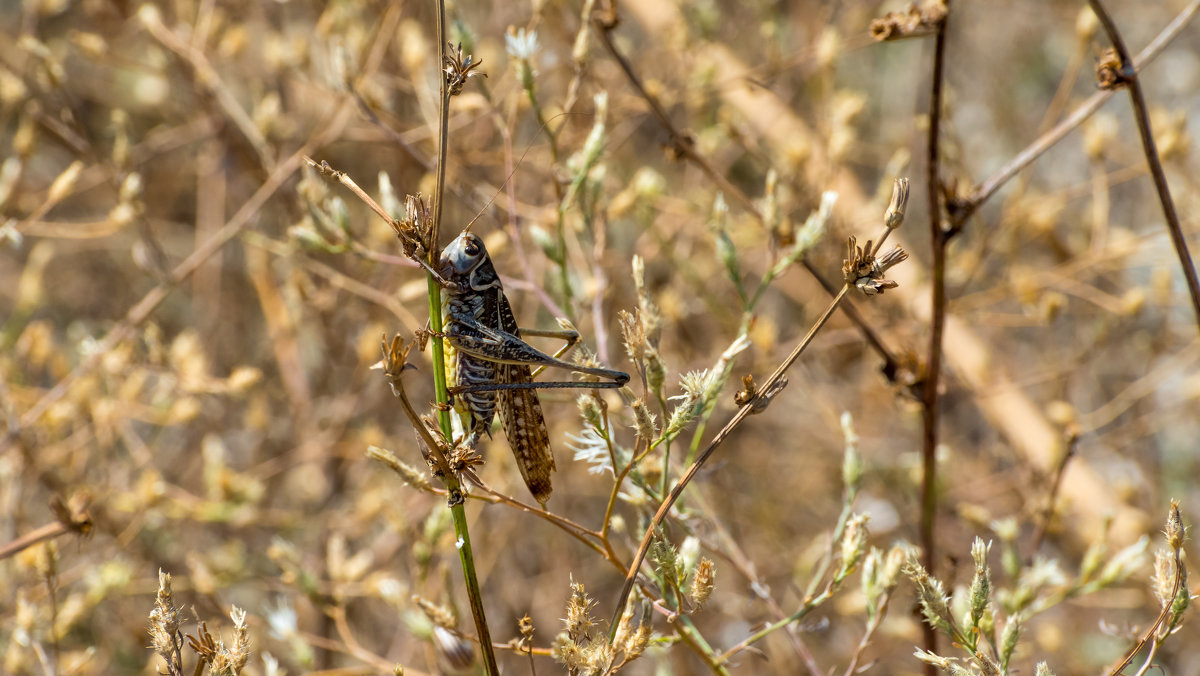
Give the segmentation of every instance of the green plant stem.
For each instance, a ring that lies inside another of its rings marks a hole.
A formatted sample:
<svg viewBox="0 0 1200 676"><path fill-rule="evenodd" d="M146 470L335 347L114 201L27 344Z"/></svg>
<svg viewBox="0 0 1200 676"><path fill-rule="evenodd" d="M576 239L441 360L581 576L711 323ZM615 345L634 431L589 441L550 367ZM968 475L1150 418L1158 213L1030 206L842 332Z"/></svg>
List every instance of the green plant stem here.
<svg viewBox="0 0 1200 676"><path fill-rule="evenodd" d="M483 605L482 595L477 578L461 486L454 472L449 472L443 479L449 492L448 505L451 511L456 543L486 673L495 676L499 673ZM440 84L440 110L433 222L427 263L436 268L439 249L439 235L445 185L445 169L447 153L450 94L445 75L442 71L442 54L446 44L445 0L437 0L438 76ZM451 443L453 439L445 367L445 354L442 336L441 286L432 273L427 272L428 301L432 342L433 372L439 424L444 438Z"/></svg>

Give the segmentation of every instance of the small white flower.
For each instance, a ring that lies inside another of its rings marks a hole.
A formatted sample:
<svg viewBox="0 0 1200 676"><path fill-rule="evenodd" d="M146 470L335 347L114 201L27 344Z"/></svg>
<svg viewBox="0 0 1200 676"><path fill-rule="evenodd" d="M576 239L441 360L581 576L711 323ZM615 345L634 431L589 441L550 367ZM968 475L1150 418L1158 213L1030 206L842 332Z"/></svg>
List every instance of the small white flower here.
<svg viewBox="0 0 1200 676"><path fill-rule="evenodd" d="M532 58L537 50L537 31L527 31L523 28L520 28L515 31L510 30L505 36L506 46L506 50L512 57L522 60L528 60Z"/></svg>
<svg viewBox="0 0 1200 676"><path fill-rule="evenodd" d="M607 443L593 428L587 428L580 435L567 434L569 441L569 446L574 452L574 460L588 463L590 466L588 471L592 474L601 474L607 471L615 476Z"/></svg>

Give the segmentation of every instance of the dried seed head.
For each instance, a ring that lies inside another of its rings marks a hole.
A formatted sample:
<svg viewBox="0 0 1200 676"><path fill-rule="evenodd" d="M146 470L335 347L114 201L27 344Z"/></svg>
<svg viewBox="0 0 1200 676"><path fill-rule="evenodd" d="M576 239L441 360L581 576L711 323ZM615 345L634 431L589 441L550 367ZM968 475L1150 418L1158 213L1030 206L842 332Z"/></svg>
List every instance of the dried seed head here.
<svg viewBox="0 0 1200 676"><path fill-rule="evenodd" d="M1173 550L1177 550L1181 549L1186 536L1186 529L1183 523L1178 502L1173 500L1170 506L1166 527L1164 533L1169 547Z"/></svg>
<svg viewBox="0 0 1200 676"><path fill-rule="evenodd" d="M532 620L527 614L521 617L518 624L519 631L522 637L519 643L519 650L528 652L532 650L532 641L534 633L534 625Z"/></svg>
<svg viewBox="0 0 1200 676"><path fill-rule="evenodd" d="M1105 90L1114 90L1128 84L1130 74L1114 49L1110 48L1104 51L1096 63L1095 70L1098 87Z"/></svg>
<svg viewBox="0 0 1200 676"><path fill-rule="evenodd" d="M443 69L450 96L460 95L468 79L479 76L487 77L486 73L474 70L481 65L482 61L475 61L470 54L464 58L461 42L457 46L447 43L447 50L443 55Z"/></svg>
<svg viewBox="0 0 1200 676"><path fill-rule="evenodd" d="M711 595L715 585L715 565L709 558L701 558L696 568L689 592L689 598L696 609L701 608Z"/></svg>
<svg viewBox="0 0 1200 676"><path fill-rule="evenodd" d="M1036 665L1035 672L1035 676L1055 676L1054 672L1051 670L1045 662L1040 662Z"/></svg>

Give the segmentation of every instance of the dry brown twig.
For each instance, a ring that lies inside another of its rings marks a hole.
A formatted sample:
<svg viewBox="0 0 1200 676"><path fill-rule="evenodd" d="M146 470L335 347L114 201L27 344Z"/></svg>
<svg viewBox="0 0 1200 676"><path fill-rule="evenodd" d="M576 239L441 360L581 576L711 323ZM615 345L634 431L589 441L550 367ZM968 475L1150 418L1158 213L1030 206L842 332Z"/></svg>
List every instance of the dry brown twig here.
<svg viewBox="0 0 1200 676"><path fill-rule="evenodd" d="M853 262L847 261L843 267L846 280L826 309L799 343L759 388L751 377L744 382L744 390L737 396L742 403L732 419L716 433L705 448L682 474L654 514L629 567L622 589L617 598L615 614L612 621L614 631L656 532L683 491L707 461L731 433L750 415L762 412L786 385L786 372L799 358L851 288L858 288L866 295L881 293L888 287L882 283L882 277L890 266L902 261L908 256L898 249L887 256L889 264L881 264L872 253L878 250L890 234L903 223L908 193L908 179L897 179L893 192L893 199L884 217L884 228L878 244L869 255L850 243L857 257ZM860 283L859 270L867 271L866 277L879 283ZM875 289L872 293L867 293L866 288Z"/></svg>

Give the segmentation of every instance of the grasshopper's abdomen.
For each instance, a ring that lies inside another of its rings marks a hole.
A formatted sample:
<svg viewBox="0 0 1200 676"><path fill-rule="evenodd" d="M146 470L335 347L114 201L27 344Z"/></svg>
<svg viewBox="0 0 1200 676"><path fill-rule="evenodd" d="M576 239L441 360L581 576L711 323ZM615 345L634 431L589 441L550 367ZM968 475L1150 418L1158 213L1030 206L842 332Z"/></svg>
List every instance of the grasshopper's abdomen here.
<svg viewBox="0 0 1200 676"><path fill-rule="evenodd" d="M463 387L493 384L497 382L497 363L476 357L454 347L456 340L466 338L478 338L475 333L454 318L464 312L474 315L473 308L461 298L450 296L443 301L443 326L449 340L444 342L446 374L447 383L452 387ZM464 420L468 433L478 437L485 433L490 434L490 428L495 416L496 406L496 392L492 390L460 393L454 397L454 408Z"/></svg>

